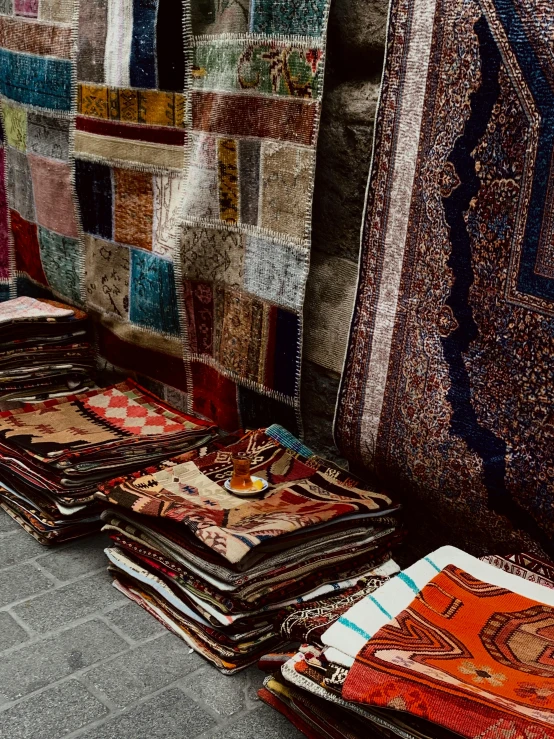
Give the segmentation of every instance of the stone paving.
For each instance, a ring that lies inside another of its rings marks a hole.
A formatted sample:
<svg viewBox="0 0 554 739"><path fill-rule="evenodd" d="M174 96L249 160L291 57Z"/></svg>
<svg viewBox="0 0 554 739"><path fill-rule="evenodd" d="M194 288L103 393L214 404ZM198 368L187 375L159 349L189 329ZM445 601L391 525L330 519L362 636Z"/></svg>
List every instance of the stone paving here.
<svg viewBox="0 0 554 739"><path fill-rule="evenodd" d="M107 540L101 535L54 549L42 548L0 509L0 738L5 739L170 739L300 739L301 735L280 715L259 701L256 693L264 675L254 667L234 676L223 676L155 620L112 588L103 550Z"/></svg>

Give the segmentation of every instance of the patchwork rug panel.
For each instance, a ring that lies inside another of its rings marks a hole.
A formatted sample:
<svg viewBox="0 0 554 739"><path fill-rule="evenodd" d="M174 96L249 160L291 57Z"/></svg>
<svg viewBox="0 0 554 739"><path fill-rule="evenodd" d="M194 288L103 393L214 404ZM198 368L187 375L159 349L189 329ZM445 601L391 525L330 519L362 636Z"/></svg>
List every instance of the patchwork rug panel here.
<svg viewBox="0 0 554 739"><path fill-rule="evenodd" d="M83 307L97 317L99 352L115 367L139 372L158 383L166 399L217 422L223 428L256 427L276 420L297 431L303 302L309 259L315 155L322 92L325 39L329 0L184 0L0 0L0 88L3 134L0 162L0 284L2 296L52 294Z"/></svg>
<svg viewBox="0 0 554 739"><path fill-rule="evenodd" d="M552 553L554 478L554 319L553 222L554 5L533 0L392 0L387 57L377 125L376 147L371 174L356 305L337 416L336 435L343 454L373 468L411 494L409 498L444 521L473 551L516 551L539 544Z"/></svg>

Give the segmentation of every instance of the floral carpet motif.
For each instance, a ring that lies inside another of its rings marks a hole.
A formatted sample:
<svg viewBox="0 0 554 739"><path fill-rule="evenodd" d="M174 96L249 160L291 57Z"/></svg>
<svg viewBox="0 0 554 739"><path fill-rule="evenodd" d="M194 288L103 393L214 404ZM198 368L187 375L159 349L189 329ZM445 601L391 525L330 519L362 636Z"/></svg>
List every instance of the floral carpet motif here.
<svg viewBox="0 0 554 739"><path fill-rule="evenodd" d="M554 528L554 420L553 411L554 371L553 170L554 70L554 5L526 0L392 0L388 48L362 249L360 281L336 423L337 440L344 454L372 467L411 491L420 509L422 500L450 530L450 537L481 553L543 547L551 553Z"/></svg>

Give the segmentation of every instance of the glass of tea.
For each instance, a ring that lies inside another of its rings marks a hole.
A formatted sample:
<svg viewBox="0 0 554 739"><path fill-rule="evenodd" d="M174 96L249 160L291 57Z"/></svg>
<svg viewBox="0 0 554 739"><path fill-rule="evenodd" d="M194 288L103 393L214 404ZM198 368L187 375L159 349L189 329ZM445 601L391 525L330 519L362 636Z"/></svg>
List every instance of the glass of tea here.
<svg viewBox="0 0 554 739"><path fill-rule="evenodd" d="M253 482L250 473L250 469L251 463L249 457L244 453L237 453L232 455L233 469L233 475L230 482L231 488L244 491L251 490L253 486Z"/></svg>

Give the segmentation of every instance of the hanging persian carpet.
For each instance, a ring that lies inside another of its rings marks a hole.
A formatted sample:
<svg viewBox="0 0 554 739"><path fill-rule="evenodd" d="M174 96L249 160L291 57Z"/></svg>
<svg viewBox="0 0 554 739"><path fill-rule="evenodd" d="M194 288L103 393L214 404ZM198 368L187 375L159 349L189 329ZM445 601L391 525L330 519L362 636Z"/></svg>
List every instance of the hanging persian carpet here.
<svg viewBox="0 0 554 739"><path fill-rule="evenodd" d="M277 420L295 432L298 414L303 300L308 269L315 156L323 80L324 48L329 0L34 0L0 0L0 98L4 135L0 161L0 277L3 294L42 296L45 290L84 308L96 318L101 356L116 367L141 373L159 383L158 393L186 410L208 417L224 428L257 427Z"/></svg>
<svg viewBox="0 0 554 739"><path fill-rule="evenodd" d="M343 453L398 481L416 501L463 533L463 539L475 549L496 544L505 552L522 550L519 529L551 551L554 518L554 4L537 0L392 0L387 55L368 198L357 298L336 423L337 440Z"/></svg>

